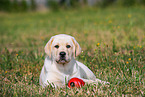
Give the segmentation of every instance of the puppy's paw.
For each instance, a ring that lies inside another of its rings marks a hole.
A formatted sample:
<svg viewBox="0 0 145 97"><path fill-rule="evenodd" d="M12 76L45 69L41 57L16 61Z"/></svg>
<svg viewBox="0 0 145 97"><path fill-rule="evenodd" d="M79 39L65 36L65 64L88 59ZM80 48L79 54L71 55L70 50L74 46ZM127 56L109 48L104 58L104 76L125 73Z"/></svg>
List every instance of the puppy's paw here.
<svg viewBox="0 0 145 97"><path fill-rule="evenodd" d="M111 84L110 83L105 81L102 81L98 79L95 80L95 81L102 84L107 85Z"/></svg>
<svg viewBox="0 0 145 97"><path fill-rule="evenodd" d="M111 84L110 83L105 81L102 81L102 84L107 85Z"/></svg>

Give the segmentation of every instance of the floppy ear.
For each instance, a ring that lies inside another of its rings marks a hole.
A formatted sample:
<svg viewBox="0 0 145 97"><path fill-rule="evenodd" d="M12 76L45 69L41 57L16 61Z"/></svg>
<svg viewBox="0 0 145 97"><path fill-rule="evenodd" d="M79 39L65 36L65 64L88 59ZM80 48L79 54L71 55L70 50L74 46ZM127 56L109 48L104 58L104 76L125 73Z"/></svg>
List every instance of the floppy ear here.
<svg viewBox="0 0 145 97"><path fill-rule="evenodd" d="M81 48L77 41L76 41L74 37L72 37L72 40L74 45L73 48L74 46L73 51L74 58L80 54L81 52Z"/></svg>
<svg viewBox="0 0 145 97"><path fill-rule="evenodd" d="M51 38L47 43L45 46L44 51L45 49L45 53L49 56L50 59L51 57L51 46L54 39L54 37L51 37Z"/></svg>

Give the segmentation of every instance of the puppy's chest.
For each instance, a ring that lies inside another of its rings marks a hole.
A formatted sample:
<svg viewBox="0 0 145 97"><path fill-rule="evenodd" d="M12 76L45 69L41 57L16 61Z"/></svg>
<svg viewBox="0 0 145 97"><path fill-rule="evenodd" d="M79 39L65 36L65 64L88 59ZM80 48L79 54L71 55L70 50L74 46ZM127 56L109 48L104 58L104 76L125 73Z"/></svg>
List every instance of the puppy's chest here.
<svg viewBox="0 0 145 97"><path fill-rule="evenodd" d="M59 72L54 71L52 75L54 76L51 76L55 78L54 79L61 81L63 83L67 83L72 77L76 77L80 75L73 72L67 71L60 72L58 71Z"/></svg>
<svg viewBox="0 0 145 97"><path fill-rule="evenodd" d="M56 74L53 75L58 75L56 76L62 79L71 77L73 74L73 73L69 71L65 71L61 72L57 71L59 72L52 72Z"/></svg>

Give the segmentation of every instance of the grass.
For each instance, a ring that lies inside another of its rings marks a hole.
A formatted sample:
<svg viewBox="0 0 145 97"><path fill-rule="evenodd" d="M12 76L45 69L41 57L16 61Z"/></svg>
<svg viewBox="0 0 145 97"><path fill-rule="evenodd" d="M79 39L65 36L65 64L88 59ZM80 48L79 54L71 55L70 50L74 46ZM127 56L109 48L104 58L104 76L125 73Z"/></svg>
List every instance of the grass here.
<svg viewBox="0 0 145 97"><path fill-rule="evenodd" d="M0 57L1 89L0 95L5 97L10 96L144 96L145 79L145 56L144 58L145 52L145 21L145 7L132 7L130 8L108 8L104 9L94 8L87 8L83 9L54 12L38 13L39 12L31 13L0 13L0 47L1 52ZM51 36L60 33L70 34L70 35L74 36L81 46L83 51L81 55L77 57L77 60L81 61L90 68L99 79L110 82L110 85L86 85L79 89L71 89L65 88L55 89L50 86L44 89L39 85L39 77L41 69L44 63L45 54L43 49L45 45Z"/></svg>

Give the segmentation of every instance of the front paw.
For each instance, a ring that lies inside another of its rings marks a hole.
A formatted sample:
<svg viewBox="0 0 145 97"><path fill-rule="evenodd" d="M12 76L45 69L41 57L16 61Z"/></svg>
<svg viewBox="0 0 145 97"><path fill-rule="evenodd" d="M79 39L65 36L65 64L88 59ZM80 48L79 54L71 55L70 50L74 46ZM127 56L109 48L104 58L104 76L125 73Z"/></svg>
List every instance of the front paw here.
<svg viewBox="0 0 145 97"><path fill-rule="evenodd" d="M111 84L110 83L105 81L102 81L102 84L107 85Z"/></svg>
<svg viewBox="0 0 145 97"><path fill-rule="evenodd" d="M105 85L109 85L111 83L104 81L102 81L98 79L95 80L95 81Z"/></svg>

